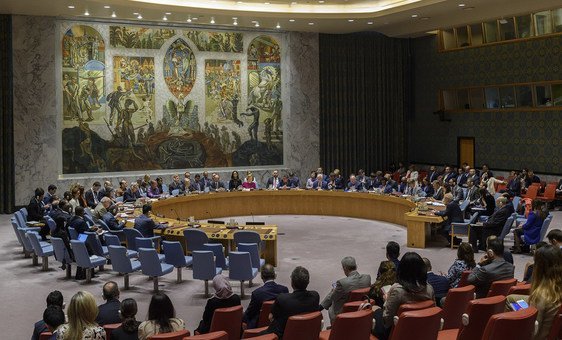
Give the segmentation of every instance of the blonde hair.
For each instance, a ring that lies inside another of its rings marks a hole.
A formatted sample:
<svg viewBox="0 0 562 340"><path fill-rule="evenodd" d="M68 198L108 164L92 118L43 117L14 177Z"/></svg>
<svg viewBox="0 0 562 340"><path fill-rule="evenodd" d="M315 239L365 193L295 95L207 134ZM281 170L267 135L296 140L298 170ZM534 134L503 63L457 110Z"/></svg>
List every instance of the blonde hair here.
<svg viewBox="0 0 562 340"><path fill-rule="evenodd" d="M95 320L98 314L98 308L92 294L85 291L80 291L74 295L71 300L67 310L69 327L67 332L65 334L64 338L69 340L82 339L84 329L92 326L96 326Z"/></svg>
<svg viewBox="0 0 562 340"><path fill-rule="evenodd" d="M541 304L556 306L561 304L562 300L562 251L559 247L548 245L538 249L535 254L535 261L533 269L532 280L529 301L530 304L536 306Z"/></svg>

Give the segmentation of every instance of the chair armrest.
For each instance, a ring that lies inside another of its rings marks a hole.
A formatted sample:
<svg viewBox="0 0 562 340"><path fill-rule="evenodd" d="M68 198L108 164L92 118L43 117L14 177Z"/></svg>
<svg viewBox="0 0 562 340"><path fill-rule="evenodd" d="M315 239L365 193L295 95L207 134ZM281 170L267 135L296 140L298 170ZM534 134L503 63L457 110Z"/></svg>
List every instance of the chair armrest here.
<svg viewBox="0 0 562 340"><path fill-rule="evenodd" d="M457 222L453 222L452 224L451 222L451 227L457 226L458 227L467 227L471 224L469 223L463 223Z"/></svg>
<svg viewBox="0 0 562 340"><path fill-rule="evenodd" d="M444 319L442 318L440 318L440 325L439 330L441 331L443 329L444 323Z"/></svg>
<svg viewBox="0 0 562 340"><path fill-rule="evenodd" d="M19 228L22 229L26 232L38 232L42 229L39 227L27 227L23 228Z"/></svg>
<svg viewBox="0 0 562 340"><path fill-rule="evenodd" d="M469 318L468 314L464 313L463 315L462 313L462 323L464 326L468 326L469 324Z"/></svg>
<svg viewBox="0 0 562 340"><path fill-rule="evenodd" d="M396 326L399 320L399 317L398 316L394 316L393 318L393 322L394 326Z"/></svg>

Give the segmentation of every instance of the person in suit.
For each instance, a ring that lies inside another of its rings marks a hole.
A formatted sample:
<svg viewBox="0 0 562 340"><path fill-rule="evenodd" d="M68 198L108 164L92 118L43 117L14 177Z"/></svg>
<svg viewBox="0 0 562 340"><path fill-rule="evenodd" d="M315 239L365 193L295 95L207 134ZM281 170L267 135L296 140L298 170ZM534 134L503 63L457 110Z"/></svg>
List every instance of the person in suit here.
<svg viewBox="0 0 562 340"><path fill-rule="evenodd" d="M46 299L47 308L53 306L62 309L64 308L64 303L63 296L61 292L56 290L49 293ZM38 340L41 333L49 331L47 324L44 319L38 321L34 324L34 328L31 340Z"/></svg>
<svg viewBox="0 0 562 340"><path fill-rule="evenodd" d="M468 180L471 180L474 185L478 185L480 182L480 178L476 172L476 169L467 167L468 169L465 183L463 185L464 187L468 187Z"/></svg>
<svg viewBox="0 0 562 340"><path fill-rule="evenodd" d="M191 183L189 189L190 192L203 192L205 189L205 185L203 181L201 180L201 176L198 174L197 173L194 177L194 181L191 181Z"/></svg>
<svg viewBox="0 0 562 340"><path fill-rule="evenodd" d="M487 246L487 251L484 257L479 262L474 270L468 276L467 283L475 286L476 299L486 297L491 286L492 282L500 280L509 279L514 277L514 266L503 259L504 247L502 242L498 239L490 239Z"/></svg>
<svg viewBox="0 0 562 340"><path fill-rule="evenodd" d="M291 285L293 289L293 293L286 293L278 295L272 307L271 316L271 323L267 329L261 334L275 333L281 340L282 338L287 321L290 316L318 311L320 299L318 292L307 290L310 279L310 274L306 268L299 266L293 270L291 277Z"/></svg>
<svg viewBox="0 0 562 340"><path fill-rule="evenodd" d="M242 180L240 179L238 171L232 171L231 175L231 179L229 182L229 190L232 191L240 190L240 189L242 185Z"/></svg>
<svg viewBox="0 0 562 340"><path fill-rule="evenodd" d="M50 204L52 204L55 197L56 192L57 188L56 185L52 184L51 183L48 187L48 189L44 196L43 200L42 200L45 205Z"/></svg>
<svg viewBox="0 0 562 340"><path fill-rule="evenodd" d="M319 190L317 191L324 190L328 190L328 182L326 181L324 181L324 177L323 174L318 174L316 180L314 181L312 186L312 190Z"/></svg>
<svg viewBox="0 0 562 340"><path fill-rule="evenodd" d="M91 188L85 192L85 197L88 207L94 209L104 195L104 194L101 189L101 185L100 182L96 181L97 182L94 182Z"/></svg>
<svg viewBox="0 0 562 340"><path fill-rule="evenodd" d="M391 241L387 243L386 248L386 259L394 263L394 267L396 271L397 270L400 264L399 255L400 257L400 247L398 243L394 241ZM377 271L377 280L379 279L382 273L382 268L385 261L381 261L381 262Z"/></svg>
<svg viewBox="0 0 562 340"><path fill-rule="evenodd" d="M115 196L118 197L122 197L127 190L128 182L125 180L120 180L119 182L119 186L115 191Z"/></svg>
<svg viewBox="0 0 562 340"><path fill-rule="evenodd" d="M525 179L525 187L528 188L533 183L541 183L541 181L539 177L535 175L533 170L529 169L527 172Z"/></svg>
<svg viewBox="0 0 562 340"><path fill-rule="evenodd" d="M292 189L291 184L291 182L288 175L284 175L279 183L277 188L280 190L288 190Z"/></svg>
<svg viewBox="0 0 562 340"><path fill-rule="evenodd" d="M444 170L443 176L443 180L446 184L452 178L457 178L457 173L453 171L452 171L451 167L447 166L446 166Z"/></svg>
<svg viewBox="0 0 562 340"><path fill-rule="evenodd" d="M497 209L484 223L471 225L470 243L471 243L474 249L475 253L484 249L485 240L492 235L499 236L507 220L510 216L512 212L507 204L508 201L506 197L501 196L496 199L496 205Z"/></svg>
<svg viewBox="0 0 562 340"><path fill-rule="evenodd" d="M82 234L91 230L86 221L84 218L84 208L80 207L76 207L75 210L75 214L71 219L68 226L69 228L71 227L75 229L78 234Z"/></svg>
<svg viewBox="0 0 562 340"><path fill-rule="evenodd" d="M140 193L138 184L135 182L131 184L130 188L125 191L123 195L123 202L134 202L138 199L141 198L141 193Z"/></svg>
<svg viewBox="0 0 562 340"><path fill-rule="evenodd" d="M221 192L226 191L226 189L224 184L221 180L220 182L220 177L219 175L215 173L212 177L212 180L209 185L209 190L212 192Z"/></svg>
<svg viewBox="0 0 562 340"><path fill-rule="evenodd" d="M52 336L48 339L54 340L57 339L58 334L57 329L59 326L65 324L66 318L64 312L62 308L58 306L48 306L45 310L43 314L43 321L45 322L46 328L45 332L51 332Z"/></svg>
<svg viewBox="0 0 562 340"><path fill-rule="evenodd" d="M150 198L160 198L160 197L162 193L158 186L158 182L155 180L151 180L150 182L150 186L147 191L147 196Z"/></svg>
<svg viewBox="0 0 562 340"><path fill-rule="evenodd" d="M121 319L119 313L121 303L119 299L120 292L117 283L113 281L109 281L104 284L103 289L103 298L106 302L98 307L99 312L96 318L96 322L101 326L108 324L112 324L121 323Z"/></svg>
<svg viewBox="0 0 562 340"><path fill-rule="evenodd" d="M443 202L446 206L445 210L439 211L434 211L435 215L448 218L442 223L441 235L444 236L447 241L450 241L449 232L450 234L451 224L456 222L463 223L464 219L458 202L454 201L451 193L444 194ZM453 240L454 244L459 244L463 241L459 238L454 237L456 238ZM450 247L449 243L446 247Z"/></svg>
<svg viewBox="0 0 562 340"><path fill-rule="evenodd" d="M434 191L432 198L439 201L444 199L443 198L445 193L444 190L439 181L434 181L432 184Z"/></svg>
<svg viewBox="0 0 562 340"><path fill-rule="evenodd" d="M339 280L332 285L332 289L330 292L320 304L322 308L327 309L332 325L337 315L341 313L344 303L346 303L351 291L357 289L366 288L371 285L371 277L367 274L359 274L358 272L355 258L349 256L343 258L341 261L342 267L345 277Z"/></svg>
<svg viewBox="0 0 562 340"><path fill-rule="evenodd" d="M430 260L424 257L423 260L424 261L427 273L427 283L431 285L433 289L438 306L441 299L447 295L449 288L449 280L444 276L436 274L432 272L432 266Z"/></svg>
<svg viewBox="0 0 562 340"><path fill-rule="evenodd" d="M547 240L548 238L549 243L560 248L562 248L562 230L558 229L551 229L546 236Z"/></svg>
<svg viewBox="0 0 562 340"><path fill-rule="evenodd" d="M206 171L205 170L202 174L202 178L201 176L200 181L201 183L203 188L205 188L209 186L211 182L211 180L208 176L208 172Z"/></svg>
<svg viewBox="0 0 562 340"><path fill-rule="evenodd" d="M289 175L289 179L291 184L291 188L299 188L300 186L300 180L293 171L290 171L288 175Z"/></svg>
<svg viewBox="0 0 562 340"><path fill-rule="evenodd" d="M422 179L422 183L421 188L425 195L425 197L432 197L434 193L434 189L433 186L426 176L425 178Z"/></svg>
<svg viewBox="0 0 562 340"><path fill-rule="evenodd" d="M137 230L145 237L154 237L154 229L162 229L165 227L159 223L158 225L150 218L151 206L152 205L146 204L142 208L142 214L136 218L135 217L134 228Z"/></svg>
<svg viewBox="0 0 562 340"><path fill-rule="evenodd" d="M174 174L171 182L168 187L169 191L169 194L172 194L172 191L177 190L179 190L179 194L183 194L185 192L185 188L184 184L180 179L179 175L178 174Z"/></svg>
<svg viewBox="0 0 562 340"><path fill-rule="evenodd" d="M268 178L266 185L267 190L268 189L275 190L279 187L280 180L279 178L279 174L278 170L274 170L272 173L272 177Z"/></svg>
<svg viewBox="0 0 562 340"><path fill-rule="evenodd" d="M213 287L215 291L214 295L209 299L207 301L203 315L203 317L199 324L198 328L195 330L195 334L204 334L209 333L214 312L217 309L237 306L241 304L241 300L239 296L233 293L229 280L220 273L213 278Z"/></svg>
<svg viewBox="0 0 562 340"><path fill-rule="evenodd" d="M357 191L362 191L363 189L363 183L357 180L355 175L351 175L349 181L347 185L347 189L346 191L354 192Z"/></svg>
<svg viewBox="0 0 562 340"><path fill-rule="evenodd" d="M262 287L255 289L252 293L250 302L243 316L243 320L247 325L248 329L256 328L258 324L261 306L263 302L273 300L280 294L289 292L287 287L276 283L275 281L276 275L274 267L269 264L265 264L261 269L261 278L264 283Z"/></svg>
<svg viewBox="0 0 562 340"><path fill-rule="evenodd" d="M455 178L451 178L448 182L451 192L453 196L453 200L457 202L463 201L465 198L463 188L459 186L456 184L456 180Z"/></svg>
<svg viewBox="0 0 562 340"><path fill-rule="evenodd" d="M121 326L111 332L111 340L138 340L138 330L140 323L135 317L138 311L137 304L135 300L131 298L127 298L121 302L120 307Z"/></svg>
<svg viewBox="0 0 562 340"><path fill-rule="evenodd" d="M429 182L429 183L433 182L433 181L438 179L438 178L441 174L437 171L435 166L430 166L429 173L427 177Z"/></svg>
<svg viewBox="0 0 562 340"><path fill-rule="evenodd" d="M467 194L466 198L469 202L469 207L476 205L479 201L481 197L480 194L479 187L475 185L475 183L470 177L467 181Z"/></svg>
<svg viewBox="0 0 562 340"><path fill-rule="evenodd" d="M50 229L44 218L46 210L50 208L51 204L43 204L44 194L44 190L41 188L36 188L34 193L34 197L30 201L27 207L28 215L27 220L40 222L44 224L39 232L39 236L40 235L44 241L47 240L47 235L49 235Z"/></svg>
<svg viewBox="0 0 562 340"><path fill-rule="evenodd" d="M507 186L505 190L499 192L505 192L509 193L510 196L520 196L521 194L521 179L517 172L518 171L511 171L510 179L509 180Z"/></svg>

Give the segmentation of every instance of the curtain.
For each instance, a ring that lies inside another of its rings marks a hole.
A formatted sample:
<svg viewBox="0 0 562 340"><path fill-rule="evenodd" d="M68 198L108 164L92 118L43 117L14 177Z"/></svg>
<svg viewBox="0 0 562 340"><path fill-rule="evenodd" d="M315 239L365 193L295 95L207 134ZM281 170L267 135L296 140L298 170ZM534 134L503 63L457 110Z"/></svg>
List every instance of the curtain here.
<svg viewBox="0 0 562 340"><path fill-rule="evenodd" d="M387 169L390 164L405 160L407 153L407 117L411 109L412 95L410 44L408 39L389 38L381 34L372 32L366 32L342 35L321 34L319 39L320 55L320 162L326 172L338 168L345 174L355 173L359 169L364 169L368 172Z"/></svg>
<svg viewBox="0 0 562 340"><path fill-rule="evenodd" d="M14 185L14 167L13 132L13 109L12 86L12 20L11 15L0 15L0 163L0 213L13 213L15 200Z"/></svg>

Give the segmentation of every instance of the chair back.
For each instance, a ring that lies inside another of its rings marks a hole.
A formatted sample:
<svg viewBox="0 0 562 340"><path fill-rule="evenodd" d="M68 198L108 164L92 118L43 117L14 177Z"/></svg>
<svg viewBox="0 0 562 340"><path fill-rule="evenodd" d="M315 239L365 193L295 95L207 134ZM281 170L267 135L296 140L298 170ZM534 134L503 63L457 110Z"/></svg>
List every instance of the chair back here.
<svg viewBox="0 0 562 340"><path fill-rule="evenodd" d="M348 297L347 302L360 301L362 301L367 294L368 296L370 289L370 287L366 287L366 288L357 289L350 291Z"/></svg>
<svg viewBox="0 0 562 340"><path fill-rule="evenodd" d="M184 230L183 234L186 242L187 251L191 252L201 250L203 250L203 245L209 242L208 236L202 230L191 228Z"/></svg>
<svg viewBox="0 0 562 340"><path fill-rule="evenodd" d="M23 217L21 211L16 211L14 214L17 223L20 228L24 228L28 225L26 225L26 221L27 219Z"/></svg>
<svg viewBox="0 0 562 340"><path fill-rule="evenodd" d="M136 237L135 240L135 242L137 249L140 248L152 248L156 249L156 244L152 238Z"/></svg>
<svg viewBox="0 0 562 340"><path fill-rule="evenodd" d="M403 340L415 338L417 340L436 340L439 332L441 324L441 318L443 313L440 307L432 307L426 309L416 310L405 312L400 315L397 323L394 327L392 335L390 339L393 340ZM416 332L414 338L412 334L413 329Z"/></svg>
<svg viewBox="0 0 562 340"><path fill-rule="evenodd" d="M44 248L41 246L39 234L33 231L31 231L26 233L26 234L29 239L33 249L36 255L40 257L47 256L49 256L49 253L52 249L52 245ZM52 256L52 252L50 254Z"/></svg>
<svg viewBox="0 0 562 340"><path fill-rule="evenodd" d="M72 262L72 260L65 245L63 240L60 238L55 237L51 237L51 243L53 247L55 259L59 262L68 264Z"/></svg>
<svg viewBox="0 0 562 340"><path fill-rule="evenodd" d="M463 316L463 324L458 333L457 340L468 340L481 339L488 321L492 315L503 312L505 308L506 297L501 295L499 296L490 297L472 300L470 301L466 312Z"/></svg>
<svg viewBox="0 0 562 340"><path fill-rule="evenodd" d="M258 248L262 249L261 248L261 239L259 233L258 233L254 231L244 230L240 230L242 231L236 231L233 236L234 242L237 247L239 243L253 243L258 244Z"/></svg>
<svg viewBox="0 0 562 340"><path fill-rule="evenodd" d="M138 248L139 256L139 260L141 263L142 273L147 276L156 277L163 275L161 264L157 253L154 248Z"/></svg>
<svg viewBox="0 0 562 340"><path fill-rule="evenodd" d="M321 312L317 311L311 313L296 315L289 317L288 321L287 321L283 335L284 339L299 340L318 339L322 326L322 316Z"/></svg>
<svg viewBox="0 0 562 340"><path fill-rule="evenodd" d="M69 235L71 240L77 240L78 238L78 234L74 227L68 227L68 229Z"/></svg>
<svg viewBox="0 0 562 340"><path fill-rule="evenodd" d="M279 339L275 333L267 333L269 334L259 335L261 336L252 337L253 340L277 340Z"/></svg>
<svg viewBox="0 0 562 340"><path fill-rule="evenodd" d="M531 284L517 284L509 288L509 291L507 295L517 294L520 295L528 295L530 294Z"/></svg>
<svg viewBox="0 0 562 340"><path fill-rule="evenodd" d="M544 199L551 200L555 199L556 193L557 183L549 183L548 185L547 183L544 193L544 195L539 197L539 198Z"/></svg>
<svg viewBox="0 0 562 340"><path fill-rule="evenodd" d="M543 222L540 232L540 240L544 240L546 236L550 224L552 220L552 215L548 215L546 219Z"/></svg>
<svg viewBox="0 0 562 340"><path fill-rule="evenodd" d="M493 282L488 293L487 297L490 297L500 295L507 296L509 292L510 288L516 285L517 281L514 277L510 279L501 280L495 281Z"/></svg>
<svg viewBox="0 0 562 340"><path fill-rule="evenodd" d="M430 308L435 306L435 301L433 300L426 300L424 301L408 303L407 303L400 305L397 315L400 316L402 313L410 311L420 310Z"/></svg>
<svg viewBox="0 0 562 340"><path fill-rule="evenodd" d="M237 249L240 252L248 252L250 255L252 266L254 268L261 268L261 264L258 244L254 243L239 243Z"/></svg>
<svg viewBox="0 0 562 340"><path fill-rule="evenodd" d="M475 223L478 217L479 213L477 212L476 212L472 214L470 218L468 223L471 224Z"/></svg>
<svg viewBox="0 0 562 340"><path fill-rule="evenodd" d="M539 189L540 189L540 184L536 183L539 185L532 185L528 187L526 192L524 196L526 198L534 199L537 197Z"/></svg>
<svg viewBox="0 0 562 340"><path fill-rule="evenodd" d="M521 198L520 196L514 196L512 200L512 202L515 212L517 213L519 205Z"/></svg>
<svg viewBox="0 0 562 340"><path fill-rule="evenodd" d="M165 263L172 265L177 268L183 267L187 266L187 265L183 250L181 243L178 241L170 242L172 241L163 241L162 244L165 257Z"/></svg>
<svg viewBox="0 0 562 340"><path fill-rule="evenodd" d="M462 325L462 315L466 310L470 301L474 299L475 286L471 285L458 288L453 288L448 291L443 308L443 312L444 322L443 329L459 329Z"/></svg>
<svg viewBox="0 0 562 340"><path fill-rule="evenodd" d="M52 332L42 332L39 336L39 340L50 340L53 335Z"/></svg>
<svg viewBox="0 0 562 340"><path fill-rule="evenodd" d="M535 328L535 322L538 312L536 308L531 306L528 308L517 311L506 312L494 315L489 319L482 338L483 340L508 339L529 340L533 339Z"/></svg>
<svg viewBox="0 0 562 340"><path fill-rule="evenodd" d="M369 340L370 338L373 319L371 310L363 310L359 311L338 314L330 331L330 335L329 340L346 340L350 339L359 340Z"/></svg>
<svg viewBox="0 0 562 340"><path fill-rule="evenodd" d="M121 246L121 242L118 236L107 233L105 234L104 235L104 239L107 246Z"/></svg>
<svg viewBox="0 0 562 340"><path fill-rule="evenodd" d="M22 241L23 246L25 250L25 251L29 253L34 252L34 249L31 243L26 234L27 233L25 229L21 228L18 228L18 232Z"/></svg>
<svg viewBox="0 0 562 340"><path fill-rule="evenodd" d="M216 275L216 264L215 266L214 256L212 251L193 251L193 278L201 280L212 280Z"/></svg>
<svg viewBox="0 0 562 340"><path fill-rule="evenodd" d="M49 228L50 232L54 232L56 228L56 223L51 217L47 216L46 215L45 219Z"/></svg>
<svg viewBox="0 0 562 340"><path fill-rule="evenodd" d="M103 325L104 330L106 334L106 340L110 340L112 331L113 331L118 328L123 324L121 323L118 323L114 324L109 324Z"/></svg>
<svg viewBox="0 0 562 340"><path fill-rule="evenodd" d="M244 281L253 279L253 269L251 260L249 252L230 252L229 255L230 266L229 273L229 278L233 280Z"/></svg>
<svg viewBox="0 0 562 340"><path fill-rule="evenodd" d="M561 305L553 321L550 332L548 336L547 340L557 340L562 339L562 305Z"/></svg>
<svg viewBox="0 0 562 340"><path fill-rule="evenodd" d="M468 206L470 202L468 199L466 199L461 203L460 208L462 212L464 212ZM466 195L465 196L466 198Z"/></svg>
<svg viewBox="0 0 562 340"><path fill-rule="evenodd" d="M91 262L90 259L85 243L78 240L71 240L70 242L77 265L84 268L92 268L94 267Z"/></svg>
<svg viewBox="0 0 562 340"><path fill-rule="evenodd" d="M187 330L181 330L179 331L167 333L162 333L154 335L150 337L149 336L149 340L159 340L157 339L164 340L162 339L171 340L182 340L190 335L190 332Z"/></svg>
<svg viewBox="0 0 562 340"><path fill-rule="evenodd" d="M205 250L212 251L215 257L216 266L226 270L228 267L224 253L224 248L222 244L218 243L205 243L202 248L201 250Z"/></svg>
<svg viewBox="0 0 562 340"><path fill-rule="evenodd" d="M103 219L99 219L98 221L98 225L101 226L102 229L108 231L110 230L109 227Z"/></svg>
<svg viewBox="0 0 562 340"><path fill-rule="evenodd" d="M127 255L127 249L122 246L109 245L108 247L109 255L112 265L113 270L122 273L129 273L133 271L131 262Z"/></svg>
<svg viewBox="0 0 562 340"><path fill-rule="evenodd" d="M94 223L92 216L88 215L89 214L84 214L83 219L84 217L84 219L88 225L89 226L91 227L95 225L95 221Z"/></svg>
<svg viewBox="0 0 562 340"><path fill-rule="evenodd" d="M468 285L468 278L471 272L470 270L466 270L461 273L461 277L459 282L457 286L457 288L463 287L467 285Z"/></svg>
<svg viewBox="0 0 562 340"><path fill-rule="evenodd" d="M11 223L15 233L18 240L18 241L22 247L24 246L19 232L18 231L18 225L15 217L12 217L11 219Z"/></svg>
<svg viewBox="0 0 562 340"><path fill-rule="evenodd" d="M498 238L503 241L504 239L509 233L514 222L515 218L512 216L511 216L507 218L506 222L505 222L501 233L499 237Z"/></svg>
<svg viewBox="0 0 562 340"><path fill-rule="evenodd" d="M102 245L100 241L97 236L96 232L84 232L86 233L83 233L87 235L86 243L89 244L94 254L102 257L106 255L104 252Z"/></svg>
<svg viewBox="0 0 562 340"><path fill-rule="evenodd" d="M243 309L241 305L232 307L215 309L211 323L210 332L221 331L221 330L227 332L229 339L240 339L241 335L242 318L243 314Z"/></svg>
<svg viewBox="0 0 562 340"><path fill-rule="evenodd" d="M136 248L138 248L136 244L136 238L143 238L143 235L137 230L133 228L123 228L123 232L124 232L127 243L127 248L131 250L139 250Z"/></svg>
<svg viewBox="0 0 562 340"><path fill-rule="evenodd" d="M194 335L186 339L191 340L229 340L228 334L224 331L216 331L218 332L213 332L205 334L198 335Z"/></svg>
<svg viewBox="0 0 562 340"><path fill-rule="evenodd" d="M270 325L269 315L270 313L275 300L270 300L268 301L263 301L260 310L260 312L258 320L257 328L265 327Z"/></svg>
<svg viewBox="0 0 562 340"><path fill-rule="evenodd" d="M22 207L19 211L22 216L22 218L25 220L23 221L27 221L28 216L28 212L26 207Z"/></svg>

